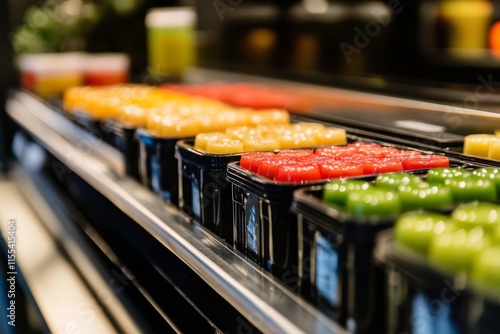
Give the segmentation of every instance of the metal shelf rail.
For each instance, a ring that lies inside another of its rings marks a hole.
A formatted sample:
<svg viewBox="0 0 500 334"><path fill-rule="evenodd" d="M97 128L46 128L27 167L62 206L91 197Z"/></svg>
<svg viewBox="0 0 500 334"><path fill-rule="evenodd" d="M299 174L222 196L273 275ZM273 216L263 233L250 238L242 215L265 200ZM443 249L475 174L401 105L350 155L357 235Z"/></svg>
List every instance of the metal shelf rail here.
<svg viewBox="0 0 500 334"><path fill-rule="evenodd" d="M103 195L185 263L211 287L239 312L254 321L253 325L264 333L346 333L346 331L331 319L290 291L277 280L247 260L240 254L224 244L200 226L189 222L187 217L132 179L124 175L121 154L112 147L76 126L54 107L23 91L14 90L10 93L7 105L7 112L12 119L27 131L64 165L52 167L62 178L66 172L74 172Z"/></svg>

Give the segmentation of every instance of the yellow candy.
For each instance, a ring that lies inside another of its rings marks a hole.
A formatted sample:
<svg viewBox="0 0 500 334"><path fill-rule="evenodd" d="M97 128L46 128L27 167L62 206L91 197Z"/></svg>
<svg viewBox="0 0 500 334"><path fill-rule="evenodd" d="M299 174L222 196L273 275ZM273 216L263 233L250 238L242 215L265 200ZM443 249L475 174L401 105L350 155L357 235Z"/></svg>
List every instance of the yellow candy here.
<svg viewBox="0 0 500 334"><path fill-rule="evenodd" d="M219 140L209 141L205 151L212 154L229 154L243 152L244 148L243 144L240 140L234 139L223 139Z"/></svg>
<svg viewBox="0 0 500 334"><path fill-rule="evenodd" d="M119 117L120 111L123 106L128 105L124 102L119 97L113 96L106 96L106 97L100 100L100 107L104 118L112 118Z"/></svg>
<svg viewBox="0 0 500 334"><path fill-rule="evenodd" d="M310 136L300 133L288 133L278 137L278 140L280 145L280 149L285 149L305 147L314 146L316 145L316 140L315 136Z"/></svg>
<svg viewBox="0 0 500 334"><path fill-rule="evenodd" d="M315 133L316 139L316 146L329 145L339 145L346 144L347 142L346 132L345 129L332 127L328 127L323 129L323 131L319 131Z"/></svg>
<svg viewBox="0 0 500 334"><path fill-rule="evenodd" d="M248 137L257 137L261 136L262 130L263 129L256 127L243 126L239 127L235 127L227 128L226 130L226 134L227 134L233 138L242 140Z"/></svg>
<svg viewBox="0 0 500 334"><path fill-rule="evenodd" d="M157 136L174 137L190 137L202 132L222 132L231 127L255 126L265 124L289 124L290 116L287 111L278 109L258 110L247 108L236 108L216 100L202 97L191 96L184 93L162 89L152 86L140 84L121 84L106 86L79 86L65 90L64 99L65 109L69 112L84 112L93 118L98 119L114 118L140 128L144 128ZM246 138L269 137L274 135L267 127L257 129L250 129L246 132L238 130L231 135L236 138Z"/></svg>
<svg viewBox="0 0 500 334"><path fill-rule="evenodd" d="M243 126L248 124L252 114L249 112L230 111L226 111L217 115L216 118L219 130L224 131L226 128L231 127Z"/></svg>
<svg viewBox="0 0 500 334"><path fill-rule="evenodd" d="M282 136L286 134L292 134L294 131L294 129L292 125L288 124L283 124L285 125L274 125L270 127L271 131L273 132L276 137L278 137Z"/></svg>
<svg viewBox="0 0 500 334"><path fill-rule="evenodd" d="M211 100L206 98L193 96L189 101L192 106L192 108L200 113L207 114L215 114L221 110L229 109L229 106L221 102L215 100Z"/></svg>
<svg viewBox="0 0 500 334"><path fill-rule="evenodd" d="M101 102L101 101L95 98L91 98L93 99L88 100L82 105L82 109L78 108L77 112L78 111L82 111L86 113L90 116L96 119L102 119L106 117L106 109Z"/></svg>
<svg viewBox="0 0 500 334"><path fill-rule="evenodd" d="M200 132L221 132L220 127L217 123L216 117L213 115L207 115L201 114L203 115L197 115L195 116L200 125Z"/></svg>
<svg viewBox="0 0 500 334"><path fill-rule="evenodd" d="M271 151L275 150L280 149L280 144L278 140L274 138L256 137L258 138L248 138L243 140L244 147L245 151Z"/></svg>
<svg viewBox="0 0 500 334"><path fill-rule="evenodd" d="M264 124L288 124L290 121L290 116L288 112L281 110L275 109L277 110L269 110L263 111L265 110L256 111L258 112L253 111L251 116L250 123L255 125Z"/></svg>
<svg viewBox="0 0 500 334"><path fill-rule="evenodd" d="M464 141L464 154L481 157L488 157L490 144L492 139L497 137L495 135L483 134L474 134L472 135L465 136Z"/></svg>
<svg viewBox="0 0 500 334"><path fill-rule="evenodd" d="M500 138L498 137L496 138L491 140L489 149L488 156L489 159L500 160Z"/></svg>
<svg viewBox="0 0 500 334"><path fill-rule="evenodd" d="M276 136L273 130L273 128L279 126L283 126L281 125L269 125L271 126L263 125L258 125L257 128L258 132L261 137L276 138Z"/></svg>
<svg viewBox="0 0 500 334"><path fill-rule="evenodd" d="M83 101L83 92L86 88L87 87L77 86L78 87L73 87L65 90L63 96L63 101L64 109L68 112L73 112L77 106L81 104Z"/></svg>
<svg viewBox="0 0 500 334"><path fill-rule="evenodd" d="M200 132L200 124L194 120L189 118L185 119L180 116L176 115L169 115L164 117L161 123L161 128L159 134L164 137L189 137L194 136Z"/></svg>
<svg viewBox="0 0 500 334"><path fill-rule="evenodd" d="M309 134L316 133L323 131L326 127L322 124L318 123L310 123L304 122L302 123L295 123L294 122L293 127L296 131L301 132L305 134Z"/></svg>
<svg viewBox="0 0 500 334"><path fill-rule="evenodd" d="M196 135L195 140L194 147L197 149L205 151L207 146L207 142L214 141L224 139L231 139L228 135L222 132L211 132L207 133L203 133Z"/></svg>
<svg viewBox="0 0 500 334"><path fill-rule="evenodd" d="M161 128L161 123L163 119L164 115L163 115L159 112L150 112L146 120L146 129L154 133L159 133Z"/></svg>
<svg viewBox="0 0 500 334"><path fill-rule="evenodd" d="M122 122L133 125L137 127L145 127L146 123L147 110L144 108L136 105L130 104L132 105L126 105L123 109L122 114L118 117Z"/></svg>

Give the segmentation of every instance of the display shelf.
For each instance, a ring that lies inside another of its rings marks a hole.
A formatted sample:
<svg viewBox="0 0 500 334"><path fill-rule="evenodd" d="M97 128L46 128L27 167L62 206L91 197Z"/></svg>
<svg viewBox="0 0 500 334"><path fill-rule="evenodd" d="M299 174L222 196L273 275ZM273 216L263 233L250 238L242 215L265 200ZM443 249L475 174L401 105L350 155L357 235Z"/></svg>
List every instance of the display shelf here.
<svg viewBox="0 0 500 334"><path fill-rule="evenodd" d="M44 333L59 332L66 330L68 322L73 321L79 329L85 332L97 332L117 333L129 331L138 333L153 330L151 314L147 314L149 322L144 321L146 311L152 313L151 308L130 298L131 283L126 291L123 285L119 294L106 293L118 289L109 282L117 283L113 275L117 270L104 265L96 253L79 234L73 220L78 213L70 206L68 201L59 196L52 185L39 171L33 168L28 171L23 164L16 163L10 170L3 183L0 179L0 189L10 195L0 203L0 216L4 222L14 212L18 225L16 249L18 268L17 273L22 287L32 299L31 303L38 307ZM90 311L99 309L103 312L93 312L93 322L80 315L77 308L83 301ZM30 316L19 314L19 319L16 314L17 324L30 325ZM40 331L23 329L17 333L37 333ZM62 286L72 294L59 294ZM169 331L163 326L165 332L174 333L173 329ZM5 241L7 231L4 229Z"/></svg>
<svg viewBox="0 0 500 334"><path fill-rule="evenodd" d="M276 279L252 263L200 226L192 223L186 216L132 179L124 175L122 157L119 152L99 139L79 128L65 117L60 110L23 91L15 90L10 93L7 105L7 112L12 119L28 132L63 164L52 164L55 174L61 176L68 172L73 172L103 195L188 266L215 291L239 312L251 319L259 319L252 324L263 332L290 333L346 333L343 329L331 319L290 291Z"/></svg>
<svg viewBox="0 0 500 334"><path fill-rule="evenodd" d="M260 76L200 67L190 69L185 76L185 81L196 85L215 81L226 82L245 82L280 90L305 99L311 104L309 110L295 110L297 112L323 120L378 132L383 130L396 136L422 130L430 134L437 133L465 134L474 133L490 133L500 126L500 96L493 88L492 76L481 78L476 86L470 86L465 89L442 88L399 84L394 88L381 78L379 83L385 94L357 91L344 88ZM396 89L406 89L413 98L403 98L390 94Z"/></svg>

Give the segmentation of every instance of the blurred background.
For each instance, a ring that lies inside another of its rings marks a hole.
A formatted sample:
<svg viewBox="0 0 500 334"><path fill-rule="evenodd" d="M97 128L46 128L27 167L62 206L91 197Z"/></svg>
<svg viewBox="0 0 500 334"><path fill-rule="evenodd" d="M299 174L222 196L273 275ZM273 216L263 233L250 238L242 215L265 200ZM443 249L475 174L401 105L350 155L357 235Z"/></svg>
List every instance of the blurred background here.
<svg viewBox="0 0 500 334"><path fill-rule="evenodd" d="M43 1L9 0L10 39L16 54L60 51L127 52L132 58L131 69L136 80L140 80L147 66L147 51L144 18L149 8L171 6L196 6L197 15L197 66L207 67L331 85L339 85L406 95L419 94L412 88L416 85L428 87L449 87L459 90L467 90L468 85L477 85L479 76L488 77L496 72L500 64L500 1L486 0L424 0L420 1L400 0L371 1L355 0L290 0L268 1L220 0L211 1L139 0L53 0Z"/></svg>

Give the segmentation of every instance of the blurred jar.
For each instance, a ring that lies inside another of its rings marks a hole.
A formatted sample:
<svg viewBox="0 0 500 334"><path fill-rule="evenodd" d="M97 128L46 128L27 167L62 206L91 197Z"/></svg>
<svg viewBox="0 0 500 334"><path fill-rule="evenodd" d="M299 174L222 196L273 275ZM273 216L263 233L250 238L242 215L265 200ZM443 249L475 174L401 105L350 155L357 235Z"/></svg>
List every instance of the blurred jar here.
<svg viewBox="0 0 500 334"><path fill-rule="evenodd" d="M93 54L89 54L85 55L84 68L85 84L88 85L98 86L125 83L129 81L130 61L129 55L125 53L97 53Z"/></svg>
<svg viewBox="0 0 500 334"><path fill-rule="evenodd" d="M489 23L488 40L488 46L492 55L497 59L500 59L500 2L496 1L493 4L493 11L492 16Z"/></svg>
<svg viewBox="0 0 500 334"><path fill-rule="evenodd" d="M145 23L147 31L148 59L148 72L160 81L179 81L186 69L195 65L196 61L196 13L194 8L188 7L166 7L162 8L153 8L148 11L145 18Z"/></svg>
<svg viewBox="0 0 500 334"><path fill-rule="evenodd" d="M442 0L440 6L440 15L446 23L448 30L447 34L448 40L447 46L452 49L471 50L485 49L487 46L487 39L489 26L493 11L493 6L490 0Z"/></svg>
<svg viewBox="0 0 500 334"><path fill-rule="evenodd" d="M238 5L232 12L228 12L223 18L220 28L220 42L221 57L226 64L236 65L240 68L249 69L266 69L283 64L283 59L279 59L280 27L280 10L278 6L271 4L245 4Z"/></svg>
<svg viewBox="0 0 500 334"><path fill-rule="evenodd" d="M293 68L303 70L317 70L330 73L339 73L351 75L363 75L381 72L386 64L386 53L392 26L393 12L383 1L335 0L303 0L289 9L288 13L291 35L291 40L290 64Z"/></svg>
<svg viewBox="0 0 500 334"><path fill-rule="evenodd" d="M83 64L84 54L79 52L70 52L66 53L51 53L29 54L24 54L19 57L19 68L21 76L21 86L27 90L43 98L59 97L68 88L83 84L84 80L82 65Z"/></svg>
<svg viewBox="0 0 500 334"><path fill-rule="evenodd" d="M391 7L383 1L370 1L353 0L349 1L350 23L349 22L351 34L349 39L345 41L351 45L354 49L347 48L346 44L342 44L342 52L345 58L346 64L342 72L351 75L376 75L384 73L388 66L387 59L389 59L390 41L394 26L395 16L399 15L404 9L402 4L396 6L391 4ZM378 85L378 81L373 83Z"/></svg>
<svg viewBox="0 0 500 334"><path fill-rule="evenodd" d="M338 53L339 44L346 39L347 28L347 24L349 16L348 7L340 3L330 3L325 0L305 0L293 6L289 9L287 14L290 27L290 49L291 49L289 62L292 68L302 70L327 70L341 65L343 59L342 55Z"/></svg>

